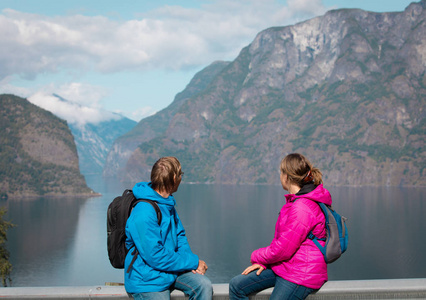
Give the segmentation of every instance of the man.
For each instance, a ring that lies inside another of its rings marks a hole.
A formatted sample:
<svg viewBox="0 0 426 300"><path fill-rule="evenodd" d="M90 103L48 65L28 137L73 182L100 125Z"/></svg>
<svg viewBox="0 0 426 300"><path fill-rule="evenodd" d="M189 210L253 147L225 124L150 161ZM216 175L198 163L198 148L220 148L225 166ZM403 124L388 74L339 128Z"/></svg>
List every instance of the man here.
<svg viewBox="0 0 426 300"><path fill-rule="evenodd" d="M148 199L157 202L162 214L162 223L158 225L157 215L151 204L146 202L140 202L134 208L126 224L126 246L129 250L125 262L125 270L127 270L132 261L135 247L139 253L130 270L125 272L125 289L136 299L170 299L170 294L173 289L181 290L192 299L212 299L213 290L210 280L204 275L207 269L207 264L192 252L188 243L183 226L175 209L175 200L172 194L177 191L182 179L183 174L180 163L175 157L162 157L154 165L151 172L151 182L141 182L136 184L132 190L137 199Z"/></svg>

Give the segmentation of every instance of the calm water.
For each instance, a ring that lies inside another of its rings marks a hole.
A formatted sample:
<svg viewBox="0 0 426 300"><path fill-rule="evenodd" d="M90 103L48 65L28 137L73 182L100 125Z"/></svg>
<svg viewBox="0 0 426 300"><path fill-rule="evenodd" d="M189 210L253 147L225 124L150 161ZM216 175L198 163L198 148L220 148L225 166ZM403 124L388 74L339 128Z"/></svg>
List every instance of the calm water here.
<svg viewBox="0 0 426 300"><path fill-rule="evenodd" d="M103 193L102 197L78 200L74 199L46 199L0 202L0 206L6 206L8 210L7 219L18 226L8 231L8 248L11 254L13 286L77 286L102 285L106 282L123 282L123 271L112 268L107 258L106 241L106 210L113 198L122 192L122 187L104 184L100 179L92 178L87 181L92 188ZM350 233L349 248L342 258L329 266L329 279L334 280L400 278L426 278L426 242L424 238L426 230L426 204L424 198L425 188L330 188L335 208L349 219L347 224ZM271 241L278 212L284 203L284 192L279 186L246 186L190 185L182 184L175 196L177 200L177 210L184 224L192 250L209 264L208 275L214 283L225 283L248 266L250 254L254 249L268 245Z"/></svg>

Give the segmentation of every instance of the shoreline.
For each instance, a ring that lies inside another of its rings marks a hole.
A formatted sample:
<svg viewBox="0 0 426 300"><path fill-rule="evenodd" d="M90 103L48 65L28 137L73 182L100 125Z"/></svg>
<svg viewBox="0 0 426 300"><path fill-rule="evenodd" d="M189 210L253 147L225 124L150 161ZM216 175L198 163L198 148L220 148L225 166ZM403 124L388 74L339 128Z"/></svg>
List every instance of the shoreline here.
<svg viewBox="0 0 426 300"><path fill-rule="evenodd" d="M55 194L35 195L11 195L7 194L7 198L0 201L17 200L34 200L40 198L64 198L62 199L71 198L80 198L78 199L84 198L88 198L101 197L102 195L101 193L93 192L94 193L89 193L69 194Z"/></svg>

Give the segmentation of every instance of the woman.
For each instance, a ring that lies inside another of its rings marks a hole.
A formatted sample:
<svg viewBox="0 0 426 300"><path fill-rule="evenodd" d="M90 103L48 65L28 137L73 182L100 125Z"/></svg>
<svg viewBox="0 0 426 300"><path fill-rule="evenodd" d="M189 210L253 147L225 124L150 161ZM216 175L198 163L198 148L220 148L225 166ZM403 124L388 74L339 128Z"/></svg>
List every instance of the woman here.
<svg viewBox="0 0 426 300"><path fill-rule="evenodd" d="M175 200L172 194L177 191L183 175L179 161L174 157L162 157L154 164L151 174L151 182L138 182L132 190L137 199L149 199L157 202L162 214L162 222L158 226L156 213L152 205L146 202L140 202L134 208L126 224L126 246L129 250L125 262L125 277L125 290L132 295L134 299L170 299L170 294L173 289L181 290L192 299L212 299L213 291L211 281L204 275L207 270L207 264L192 252L188 243L183 226L175 209ZM139 252L133 264L130 268L135 247Z"/></svg>
<svg viewBox="0 0 426 300"><path fill-rule="evenodd" d="M270 299L304 299L311 293L318 290L328 279L327 266L322 254L316 245L307 236L310 231L319 238L326 238L325 219L320 207L316 202L321 202L327 205L332 205L331 194L322 186L322 172L316 168L301 154L294 153L288 155L281 161L280 172L280 179L283 189L290 193L285 195L286 203L281 210L275 228L274 238L269 246L254 251L251 256L252 265L245 269L242 273L231 280L229 287L230 299L247 299L250 294L256 293L267 288L274 287Z"/></svg>

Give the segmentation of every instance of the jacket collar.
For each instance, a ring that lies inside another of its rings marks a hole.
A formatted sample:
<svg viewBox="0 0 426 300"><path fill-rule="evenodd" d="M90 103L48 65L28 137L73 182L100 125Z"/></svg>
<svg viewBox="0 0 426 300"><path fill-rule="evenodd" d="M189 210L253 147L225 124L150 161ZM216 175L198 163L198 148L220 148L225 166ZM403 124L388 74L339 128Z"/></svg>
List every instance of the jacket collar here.
<svg viewBox="0 0 426 300"><path fill-rule="evenodd" d="M332 205L332 199L330 194L328 190L326 190L323 186L323 184L316 186L313 184L306 184L298 193L294 194L287 194L285 195L286 201L287 203L292 202L293 202L298 198L304 198L318 202L324 203L324 204L328 205Z"/></svg>
<svg viewBox="0 0 426 300"><path fill-rule="evenodd" d="M313 191L316 187L313 183L310 183L306 184L294 195L298 196L307 194Z"/></svg>

